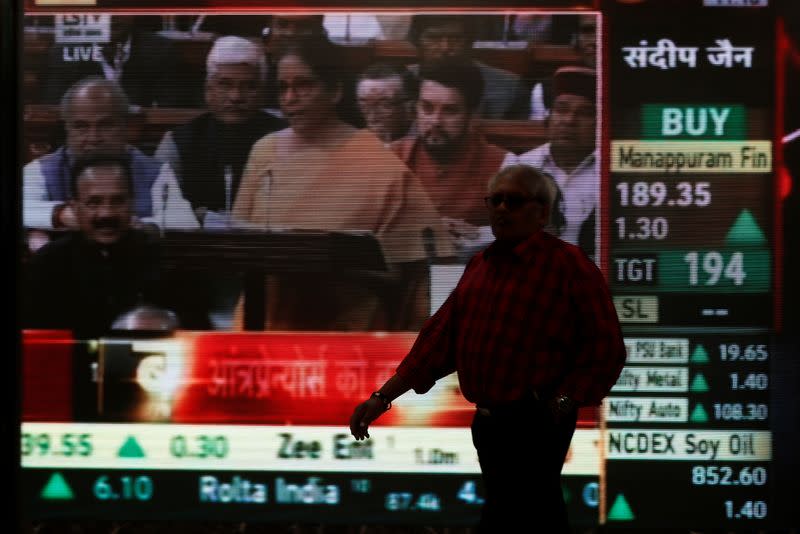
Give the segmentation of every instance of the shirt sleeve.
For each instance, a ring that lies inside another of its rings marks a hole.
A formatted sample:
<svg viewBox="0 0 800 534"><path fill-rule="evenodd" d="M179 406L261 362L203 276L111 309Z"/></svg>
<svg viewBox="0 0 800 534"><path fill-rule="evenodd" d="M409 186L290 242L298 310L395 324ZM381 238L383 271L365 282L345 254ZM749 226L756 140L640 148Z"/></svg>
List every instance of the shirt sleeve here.
<svg viewBox="0 0 800 534"><path fill-rule="evenodd" d="M549 116L549 112L544 102L544 92L542 83L537 83L531 91L530 109L529 120L539 121L543 121Z"/></svg>
<svg viewBox="0 0 800 534"><path fill-rule="evenodd" d="M400 364L396 370L397 374L419 394L425 393L434 385L435 381L451 373L456 370L455 343L457 292L466 275L475 265L482 253L477 253L467 264L458 284L435 314L426 321L409 353Z"/></svg>
<svg viewBox="0 0 800 534"><path fill-rule="evenodd" d="M606 282L598 268L577 247L573 254L573 260L576 267L573 279L569 281L570 291L570 303L574 310L576 321L577 350L572 366L557 393L566 395L575 401L579 406L598 405L616 382L626 359L626 351L619 321Z"/></svg>
<svg viewBox="0 0 800 534"><path fill-rule="evenodd" d="M53 229L52 217L54 208L64 202L47 200L47 192L44 179L39 161L32 161L23 168L23 225L27 228L32 228L49 230Z"/></svg>
<svg viewBox="0 0 800 534"><path fill-rule="evenodd" d="M187 230L199 229L200 225L188 201L183 197L181 188L169 164L165 163L161 167L159 174L152 186L150 191L153 210L153 217L142 218L142 222L154 224L160 227Z"/></svg>
<svg viewBox="0 0 800 534"><path fill-rule="evenodd" d="M428 391L438 379L455 371L455 362L452 343L454 299L455 291L453 291L445 302L433 316L426 321L409 353L399 365L396 372L417 394L422 394Z"/></svg>
<svg viewBox="0 0 800 534"><path fill-rule="evenodd" d="M182 172L180 155L171 130L165 133L156 150L154 156L157 160L163 163L168 163L172 169L176 177L180 179Z"/></svg>
<svg viewBox="0 0 800 534"><path fill-rule="evenodd" d="M501 170L509 166L519 164L520 162L518 156L511 152L507 152L501 164L500 168Z"/></svg>

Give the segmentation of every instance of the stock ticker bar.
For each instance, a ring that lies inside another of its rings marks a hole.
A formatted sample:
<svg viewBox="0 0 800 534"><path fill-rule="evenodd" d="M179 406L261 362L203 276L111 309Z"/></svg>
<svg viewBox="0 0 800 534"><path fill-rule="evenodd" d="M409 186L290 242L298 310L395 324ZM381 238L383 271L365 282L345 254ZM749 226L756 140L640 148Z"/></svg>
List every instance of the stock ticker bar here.
<svg viewBox="0 0 800 534"><path fill-rule="evenodd" d="M214 471L200 469L175 471L140 469L83 469L77 470L27 469L23 489L26 506L32 512L42 511L67 517L79 517L91 509L93 518L114 518L133 514L139 517L157 512L160 517L179 519L211 518L225 520L311 521L318 522L361 523L392 522L464 525L476 523L483 498L478 475L396 474L369 473L289 472L256 470ZM562 489L574 524L590 525L596 523L599 494L597 477L572 476L563 478Z"/></svg>
<svg viewBox="0 0 800 534"><path fill-rule="evenodd" d="M608 523L651 526L750 524L769 520L770 461L772 457L769 392L775 258L774 253L773 103L774 64L772 40L764 38L764 28L773 26L768 14L762 11L662 9L648 11L619 9L612 18L610 75L611 121L610 157L609 278L626 339L628 361L602 410L607 424L606 449L607 507L603 512ZM640 491L642 476L657 482L650 491ZM669 509L680 510L679 518L666 517Z"/></svg>
<svg viewBox="0 0 800 534"><path fill-rule="evenodd" d="M344 425L330 426L162 425L150 424L34 423L24 423L22 429L22 465L26 468L134 469L139 468L177 470L252 470L254 465L263 465L264 471L279 471L436 473L466 473L478 476L481 472L468 428L436 428L388 427L361 443L353 439ZM572 443L572 452L565 463L564 474L594 476L599 473L599 429L578 429ZM508 454L524 455L524 445L509 438Z"/></svg>
<svg viewBox="0 0 800 534"><path fill-rule="evenodd" d="M103 339L89 343L73 341L67 332L24 332L24 390L41 391L46 387L52 403L31 395L24 400L21 445L27 507L31 514L65 517L129 514L152 517L242 519L242 512L250 519L304 521L313 508L315 520L338 522L376 522L468 524L476 522L484 494L469 428L474 408L460 396L454 375L441 381L425 396L404 395L374 426L371 439L356 443L346 425L353 407L386 379L415 340L412 333L223 333L181 332L169 339ZM596 525L599 505L602 439L596 409L584 410L564 467L563 488L575 524ZM82 385L96 393L83 401L70 376L92 373L94 379ZM507 452L511 455L526 455L526 445L509 435ZM61 368L60 380L49 372Z"/></svg>

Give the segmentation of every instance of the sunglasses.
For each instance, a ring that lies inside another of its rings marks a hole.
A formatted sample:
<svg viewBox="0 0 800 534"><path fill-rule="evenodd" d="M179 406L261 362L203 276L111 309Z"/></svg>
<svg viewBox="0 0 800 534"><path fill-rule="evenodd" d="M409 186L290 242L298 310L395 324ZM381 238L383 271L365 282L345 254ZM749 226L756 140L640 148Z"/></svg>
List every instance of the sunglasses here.
<svg viewBox="0 0 800 534"><path fill-rule="evenodd" d="M484 197L485 204L489 208L498 208L501 204L505 204L506 208L512 211L518 209L529 202L536 201L541 202L539 198L520 194L508 193L498 193Z"/></svg>

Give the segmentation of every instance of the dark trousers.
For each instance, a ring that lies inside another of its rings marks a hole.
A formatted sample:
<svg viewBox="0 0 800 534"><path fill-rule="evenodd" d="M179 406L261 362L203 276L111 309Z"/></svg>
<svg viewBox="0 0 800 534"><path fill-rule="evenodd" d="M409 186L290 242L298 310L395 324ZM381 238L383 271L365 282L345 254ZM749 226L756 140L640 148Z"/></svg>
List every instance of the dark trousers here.
<svg viewBox="0 0 800 534"><path fill-rule="evenodd" d="M485 500L478 529L481 534L509 532L538 532L552 534L569 532L567 513L561 490L560 474L576 424L576 414L564 418L557 424L544 402L533 399L504 407L488 408L491 414L487 415L478 410L472 424L473 442L477 450L485 489Z"/></svg>

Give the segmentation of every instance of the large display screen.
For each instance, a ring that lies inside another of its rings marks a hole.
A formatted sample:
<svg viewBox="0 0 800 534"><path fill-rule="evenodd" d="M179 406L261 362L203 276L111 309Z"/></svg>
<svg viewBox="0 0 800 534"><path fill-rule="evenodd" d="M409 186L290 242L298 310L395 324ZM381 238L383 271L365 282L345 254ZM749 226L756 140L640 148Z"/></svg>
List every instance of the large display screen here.
<svg viewBox="0 0 800 534"><path fill-rule="evenodd" d="M602 406L582 408L562 474L563 494L574 526L763 528L785 523L786 511L774 511L775 395L773 365L791 366L792 351L777 347L783 316L783 236L781 162L782 64L778 18L768 2L617 2L474 10L453 6L372 8L366 5L300 11L251 2L237 7L199 3L57 2L30 0L22 17L22 153L18 171L24 236L22 301L21 504L28 519L168 519L369 524L470 525L478 521L484 492L469 429L475 408L462 397L456 375L445 377L425 395L405 394L371 429L371 438L357 443L347 429L352 409L393 374L424 322L446 299L471 256L492 242L483 202L488 180L504 166L522 163L541 169L558 185L551 233L583 248L606 275L625 337L627 364ZM114 206L91 205L69 170L83 155L128 153L135 197L123 229L114 221ZM130 326L143 316L124 312L144 303L172 309L180 327ZM159 252L143 258L125 236L97 254L86 242L114 235L139 234ZM508 455L525 456L527 446L508 431ZM437 60L464 67L457 73L436 71ZM80 219L92 208L97 219Z"/></svg>

